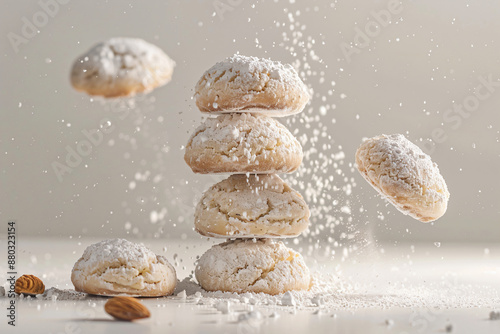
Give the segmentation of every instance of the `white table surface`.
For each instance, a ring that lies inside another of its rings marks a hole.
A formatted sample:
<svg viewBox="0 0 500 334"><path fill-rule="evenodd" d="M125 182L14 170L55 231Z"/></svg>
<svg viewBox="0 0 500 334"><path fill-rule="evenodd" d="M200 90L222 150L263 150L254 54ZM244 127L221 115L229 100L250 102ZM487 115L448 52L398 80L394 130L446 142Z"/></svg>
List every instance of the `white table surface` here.
<svg viewBox="0 0 500 334"><path fill-rule="evenodd" d="M494 308L500 309L500 245L457 245L445 244L440 247L429 244L375 246L345 260L322 260L318 263L310 258L306 259L314 272L331 273L341 281L357 287L355 296L344 296L360 302L382 299L395 291L410 289L413 294L395 294L395 299L401 298L401 303L404 307L382 305L378 307L366 302L367 307L358 306L313 307L302 309L272 305L254 305L233 303L234 313L223 314L210 304L199 305L191 298L183 300L176 297L141 299L152 313L151 318L133 323L115 322L102 308L107 299L97 297L82 301L42 300L17 300L17 325L15 329L7 325L6 317L2 316L0 325L1 333L191 333L395 333L443 333L451 323L453 333L500 333L500 320L494 321L487 319ZM54 239L32 239L22 238L19 244L18 274L34 274L42 278L47 288L55 286L61 289L73 288L69 278L73 264L81 255L85 247L96 240ZM157 253L164 254L173 262L176 252L178 278L183 279L192 271L195 255L200 255L210 246L210 242L202 240L198 242L151 240L144 242ZM248 312L252 307L263 315L261 320L238 321L238 316ZM452 292L448 301L432 296L433 291L438 295L442 286ZM5 261L1 260L0 277L5 283L6 271ZM436 309L424 299L430 299L438 305L448 304L446 308ZM0 298L1 309L6 310L8 298ZM418 291L422 291L422 302L419 306ZM273 313L278 313L279 317L268 317Z"/></svg>

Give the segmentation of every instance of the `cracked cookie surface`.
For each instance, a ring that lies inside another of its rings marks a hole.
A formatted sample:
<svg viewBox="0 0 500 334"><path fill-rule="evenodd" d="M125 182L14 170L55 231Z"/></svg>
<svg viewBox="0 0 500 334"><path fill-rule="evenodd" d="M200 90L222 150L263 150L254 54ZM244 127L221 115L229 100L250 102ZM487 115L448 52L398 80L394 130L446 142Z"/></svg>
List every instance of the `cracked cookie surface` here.
<svg viewBox="0 0 500 334"><path fill-rule="evenodd" d="M77 291L85 292L90 294L110 296L120 294L149 297L169 295L173 293L177 281L175 269L163 256L154 254L151 250L140 244L133 243L124 239L103 240L86 248L81 258L76 262L72 271L71 279Z"/></svg>
<svg viewBox="0 0 500 334"><path fill-rule="evenodd" d="M293 189L275 174L267 174L255 175L233 175L209 188L203 195L195 211L195 230L204 236L227 238L282 237L293 237L298 235L308 227L310 214L308 206L300 194Z"/></svg>
<svg viewBox="0 0 500 334"><path fill-rule="evenodd" d="M202 112L217 113L251 112L274 116L286 116L301 112L310 98L309 91L292 66L275 61L239 55L234 55L216 64L204 73L195 87L195 96L196 104Z"/></svg>
<svg viewBox="0 0 500 334"><path fill-rule="evenodd" d="M400 134L393 135L383 135L371 138L362 143L356 153L356 161L357 167L362 176L384 197L403 213L423 222L430 222L439 218L446 212L449 194L446 183L439 170L437 164L432 162L430 157L417 146Z"/></svg>
<svg viewBox="0 0 500 334"><path fill-rule="evenodd" d="M196 277L202 288L208 291L219 291L243 293L247 292L277 294L292 290L309 290L311 280L310 273L301 255L283 244L269 239L259 239L257 240L236 240L213 246L199 259L195 272Z"/></svg>
<svg viewBox="0 0 500 334"><path fill-rule="evenodd" d="M106 97L114 97L134 95L141 92L146 93L169 82L172 76L175 63L160 48L141 39L135 38L112 38L95 46L76 60L73 65L71 73L71 83L76 90L85 92L90 95L98 95Z"/></svg>
<svg viewBox="0 0 500 334"><path fill-rule="evenodd" d="M300 166L303 156L302 148L300 144L287 128L273 118L246 113L221 115L216 118L208 118L195 132L190 138L186 147L184 159L195 173L234 173L238 174L251 173L289 173L294 171Z"/></svg>

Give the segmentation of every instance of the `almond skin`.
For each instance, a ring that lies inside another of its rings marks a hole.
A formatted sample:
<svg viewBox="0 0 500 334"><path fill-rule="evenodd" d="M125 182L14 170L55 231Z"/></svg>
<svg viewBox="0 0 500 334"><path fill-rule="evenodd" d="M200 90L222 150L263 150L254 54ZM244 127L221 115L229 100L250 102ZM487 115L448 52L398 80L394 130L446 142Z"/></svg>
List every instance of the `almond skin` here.
<svg viewBox="0 0 500 334"><path fill-rule="evenodd" d="M16 280L15 287L15 292L19 294L36 295L44 293L45 287L41 279L33 275L23 275Z"/></svg>
<svg viewBox="0 0 500 334"><path fill-rule="evenodd" d="M141 303L137 299L130 297L124 297L120 296L118 297L114 297L107 301L104 307L106 312L118 320L131 321L138 319L149 318L150 316L150 311Z"/></svg>

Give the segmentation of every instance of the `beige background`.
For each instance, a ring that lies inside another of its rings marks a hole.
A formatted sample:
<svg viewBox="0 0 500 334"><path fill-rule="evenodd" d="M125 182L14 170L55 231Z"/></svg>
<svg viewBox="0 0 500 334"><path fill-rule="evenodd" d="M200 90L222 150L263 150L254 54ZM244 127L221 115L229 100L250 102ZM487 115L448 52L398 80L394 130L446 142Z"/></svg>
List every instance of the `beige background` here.
<svg viewBox="0 0 500 334"><path fill-rule="evenodd" d="M1 1L0 114L0 220L17 219L20 233L47 236L122 236L128 233L138 236L198 238L192 230L193 206L203 190L222 177L193 175L183 161L182 147L201 118L191 98L194 85L204 70L223 58L236 52L294 63L309 86L314 89L314 98L304 114L282 120L303 139L308 158L300 172L286 178L305 195L315 213L311 241L318 235L335 239L368 238L375 240L500 241L499 176L499 117L500 90L494 92L455 130L447 124L442 126L448 137L432 154L449 186L451 197L448 213L435 224L423 224L404 216L383 202L352 167L354 153L362 138L383 133L404 133L414 142L430 138L433 129L442 125L444 111L470 97L481 76L500 78L500 45L498 40L500 1L425 1L403 2L403 10L362 49L348 63L341 51L340 44L353 42L356 27L362 29L373 17L370 11L388 8L385 1L286 1L229 1L231 10L213 17L215 1L72 1L62 6L41 30L15 53L7 37L10 32L21 34L23 16L30 20L42 7L35 1ZM121 120L116 112L118 106L90 100L86 95L73 91L68 82L69 70L74 59L97 42L115 36L139 37L161 46L177 63L172 82L137 102L140 109ZM95 129L103 118L109 118L115 127L81 164L59 182L51 167L53 161L63 161L68 145L72 147L85 138L80 131Z"/></svg>

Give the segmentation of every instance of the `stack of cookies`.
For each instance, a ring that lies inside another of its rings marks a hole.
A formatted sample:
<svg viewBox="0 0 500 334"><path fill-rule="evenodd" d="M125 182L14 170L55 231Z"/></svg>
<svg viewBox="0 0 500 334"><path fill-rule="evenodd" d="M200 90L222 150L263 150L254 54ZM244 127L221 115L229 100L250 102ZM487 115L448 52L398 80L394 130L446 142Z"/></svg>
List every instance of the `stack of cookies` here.
<svg viewBox="0 0 500 334"><path fill-rule="evenodd" d="M302 256L273 238L296 237L308 227L310 211L302 196L282 180L276 173L293 173L301 164L303 157L302 147L288 129L273 118L300 113L310 98L307 88L292 66L265 59L235 55L215 65L204 74L197 84L195 94L196 104L202 112L218 117L209 117L192 135L186 147L185 161L195 173L210 174L229 173L233 175L213 186L205 192L195 211L195 229L201 235L218 238L234 239L213 247L200 258L195 273L197 279L203 288L208 291L247 292L278 294L293 290L309 289L310 275Z"/></svg>

